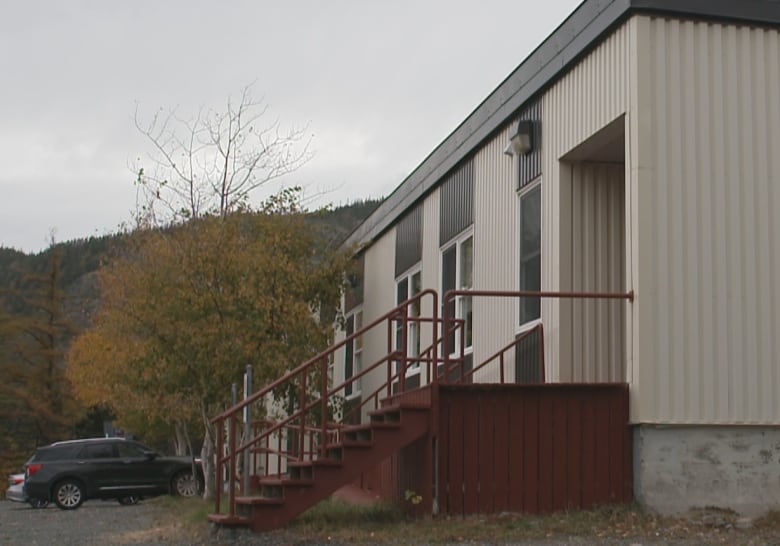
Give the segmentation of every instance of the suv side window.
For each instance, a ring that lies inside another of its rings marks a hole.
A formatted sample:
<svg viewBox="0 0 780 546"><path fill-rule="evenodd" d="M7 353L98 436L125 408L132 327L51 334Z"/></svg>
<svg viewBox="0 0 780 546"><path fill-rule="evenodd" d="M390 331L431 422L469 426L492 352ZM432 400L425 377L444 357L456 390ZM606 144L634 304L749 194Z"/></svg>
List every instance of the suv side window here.
<svg viewBox="0 0 780 546"><path fill-rule="evenodd" d="M81 447L77 445L68 445L64 446L51 447L38 449L28 462L41 462L63 460L72 459L77 457Z"/></svg>
<svg viewBox="0 0 780 546"><path fill-rule="evenodd" d="M89 444L82 447L82 456L87 459L100 459L113 458L116 456L112 445L108 444Z"/></svg>
<svg viewBox="0 0 780 546"><path fill-rule="evenodd" d="M117 444L117 448L120 458L140 458L144 457L145 448L138 444L127 442L121 442Z"/></svg>

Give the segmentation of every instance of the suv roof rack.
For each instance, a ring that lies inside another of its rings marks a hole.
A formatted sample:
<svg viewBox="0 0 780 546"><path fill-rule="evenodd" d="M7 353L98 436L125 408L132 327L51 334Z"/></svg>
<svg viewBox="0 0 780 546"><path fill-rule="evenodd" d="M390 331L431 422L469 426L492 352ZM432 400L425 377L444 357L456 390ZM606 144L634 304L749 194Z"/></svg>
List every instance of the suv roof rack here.
<svg viewBox="0 0 780 546"><path fill-rule="evenodd" d="M49 444L53 446L64 445L74 443L91 442L104 441L108 440L109 441L115 440L120 441L125 441L125 438L121 437L98 437L94 438L90 438L70 440L60 441Z"/></svg>

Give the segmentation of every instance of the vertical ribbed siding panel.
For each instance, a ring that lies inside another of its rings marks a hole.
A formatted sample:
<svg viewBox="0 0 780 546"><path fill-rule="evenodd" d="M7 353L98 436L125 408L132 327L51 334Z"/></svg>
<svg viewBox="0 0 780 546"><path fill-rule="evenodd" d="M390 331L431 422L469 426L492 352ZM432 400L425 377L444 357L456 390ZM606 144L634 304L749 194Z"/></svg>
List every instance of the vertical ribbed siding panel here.
<svg viewBox="0 0 780 546"><path fill-rule="evenodd" d="M574 261L577 250L572 244L573 226L591 225L599 219L577 216L593 209L575 209L574 199L596 199L597 195L573 196L572 191L573 179L570 165L558 160L563 156L598 131L627 112L629 84L629 31L630 21L617 29L545 93L542 105L543 118L542 233L542 286L544 290L571 290L575 278L588 273L574 270ZM583 365L574 361L573 344L575 335L586 339L595 335L595 329L587 324L578 323L573 327L571 320L572 304L565 301L547 300L542 303L542 316L545 326L545 344L547 375L549 381L572 381ZM622 273L626 263L616 264L602 264L601 268L618 267ZM620 367L625 366L625 354Z"/></svg>
<svg viewBox="0 0 780 546"><path fill-rule="evenodd" d="M476 289L507 290L517 290L519 286L517 224L517 160L502 153L510 136L510 126L500 132L477 153L474 160L475 182L474 259L474 281ZM479 364L496 351L513 340L518 319L517 302L509 299L494 299L476 298L474 302L474 364ZM496 366L489 366L485 373L474 377L476 381L498 380ZM514 361L510 353L505 364L508 380L513 376Z"/></svg>
<svg viewBox="0 0 780 546"><path fill-rule="evenodd" d="M461 165L446 177L441 186L440 195L440 231L439 244L443 245L471 225L474 217L474 168L472 159L468 159Z"/></svg>
<svg viewBox="0 0 780 546"><path fill-rule="evenodd" d="M648 199L638 204L656 231L653 238L644 239L637 270L651 272L642 276L636 288L638 296L652 295L653 309L637 327L637 336L650 335L654 351L635 354L643 378L639 394L644 400L640 420L676 423L775 423L780 418L778 364L780 240L775 212L780 209L780 162L777 151L780 140L780 68L778 31L740 26L670 20L643 17L638 47L643 48L646 66L637 67L649 89L639 95L638 108L653 111L648 124L639 129L637 146L653 166L648 178L633 183Z"/></svg>
<svg viewBox="0 0 780 546"><path fill-rule="evenodd" d="M529 120L534 122L532 138L532 150L528 153L518 158L518 170L519 172L518 185L519 190L534 181L541 173L542 163L542 158L541 133L542 129L541 118L541 101L537 101L524 109L521 114L518 120ZM512 131L516 127L516 123L512 123Z"/></svg>
<svg viewBox="0 0 780 546"><path fill-rule="evenodd" d="M419 262L422 257L422 236L423 224L422 205L418 205L411 210L396 226L395 261L395 273L396 277L400 275Z"/></svg>
<svg viewBox="0 0 780 546"><path fill-rule="evenodd" d="M578 163L571 166L572 180L572 224L579 228L572 230L572 270L577 272L572 279L572 290L586 292L625 292L624 270L625 266L625 218L624 167L619 164L602 164ZM572 353L576 356L570 378L576 382L604 382L625 381L625 304L621 301L599 301L590 300L571 302Z"/></svg>
<svg viewBox="0 0 780 546"><path fill-rule="evenodd" d="M389 230L377 241L368 248L365 254L365 283L364 287L363 320L364 324L368 324L392 309L395 305L394 253L395 247L395 230ZM386 329L377 327L368 333L364 338L363 365L368 367L387 354L387 336ZM365 376L362 383L362 391L364 395L373 393L386 379L386 369L381 367L377 372Z"/></svg>

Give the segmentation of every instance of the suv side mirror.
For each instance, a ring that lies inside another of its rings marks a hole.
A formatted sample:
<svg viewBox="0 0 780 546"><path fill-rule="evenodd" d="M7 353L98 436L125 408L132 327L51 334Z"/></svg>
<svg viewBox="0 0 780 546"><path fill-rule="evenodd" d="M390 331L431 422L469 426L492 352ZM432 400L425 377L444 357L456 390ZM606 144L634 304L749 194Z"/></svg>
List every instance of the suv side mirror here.
<svg viewBox="0 0 780 546"><path fill-rule="evenodd" d="M158 455L156 452L152 451L144 451L144 457L148 460L154 460Z"/></svg>

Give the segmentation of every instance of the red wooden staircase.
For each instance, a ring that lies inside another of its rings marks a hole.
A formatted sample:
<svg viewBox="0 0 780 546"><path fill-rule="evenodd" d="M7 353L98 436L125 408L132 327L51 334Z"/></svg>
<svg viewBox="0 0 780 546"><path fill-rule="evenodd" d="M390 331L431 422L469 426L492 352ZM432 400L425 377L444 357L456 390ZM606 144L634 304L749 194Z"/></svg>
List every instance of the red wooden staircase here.
<svg viewBox="0 0 780 546"><path fill-rule="evenodd" d="M410 364L419 363L428 371L428 384L439 360L438 317L438 296L431 290L421 293L259 391L214 419L217 457L215 512L209 516L210 521L222 526L245 526L258 533L278 528L379 464L394 453L429 433L432 420L430 387L403 393L405 371ZM413 321L427 325L433 342L422 354L409 358L404 335L399 337L393 350L388 341L388 354L339 385L330 385L328 379L328 365L340 349L374 329L392 332ZM360 379L380 367L387 370L385 383L369 395L358 399L346 410L340 412L344 392L357 391ZM244 426L242 415L248 405L255 412L284 413L275 420L266 419L254 423L251 434L241 435ZM431 298L432 319L409 315L413 304L419 309L423 298ZM239 467L249 470L249 480L241 479Z"/></svg>
<svg viewBox="0 0 780 546"><path fill-rule="evenodd" d="M436 291L425 290L213 419L216 441L215 511L208 518L217 525L250 527L255 532L277 529L400 450L423 437L430 437L421 466L426 469L420 482L431 488L425 501L427 511L435 510L434 464L439 436L440 383L468 384L477 376L481 382L506 383L505 367L511 361L516 371L510 375L512 383L544 383L544 337L541 323L523 333L479 365L472 366L463 355L465 323L448 315L439 320L438 309L453 309L452 299L461 295L486 298L511 297L602 299L633 299L633 293L619 294L532 292L449 291L441 308ZM387 354L336 386L329 378L329 364L335 362L345 347L375 329L387 336ZM346 393L360 392L361 380L367 375L387 377L375 392L344 402ZM419 364L422 387L410 390L405 385L406 370ZM248 425L243 421L246 408L264 417ZM428 348L418 351L419 340L429 340ZM411 330L416 333L413 344L408 338Z"/></svg>
<svg viewBox="0 0 780 546"><path fill-rule="evenodd" d="M266 477L259 480L259 495L236 497L237 519L233 522L249 526L255 532L269 531L283 526L305 510L333 494L336 490L358 478L361 473L380 463L394 452L426 434L429 430L430 414L429 408L418 406L406 406L401 404L387 407L371 412L371 423L342 428L340 441L328 446L326 458L289 463L285 474L274 477ZM212 516L212 521L220 522L223 518Z"/></svg>

